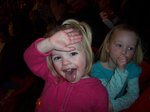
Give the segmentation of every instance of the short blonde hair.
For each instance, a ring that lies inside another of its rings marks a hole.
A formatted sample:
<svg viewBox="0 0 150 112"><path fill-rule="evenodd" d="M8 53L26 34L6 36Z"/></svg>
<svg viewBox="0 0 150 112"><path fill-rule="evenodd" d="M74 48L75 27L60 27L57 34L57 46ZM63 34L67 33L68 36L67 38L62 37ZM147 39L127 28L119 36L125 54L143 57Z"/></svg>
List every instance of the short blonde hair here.
<svg viewBox="0 0 150 112"><path fill-rule="evenodd" d="M83 36L82 38L81 45L85 53L86 58L86 62L85 75L90 73L91 68L93 63L93 53L91 48L92 38L92 34L91 29L88 24L87 24L84 22L80 22L76 20L72 19L67 19L69 20L65 20L62 24L62 25L58 27L54 30L53 31L46 34L46 36L50 36L56 32L62 30L69 29L67 28L72 28L78 32ZM48 56L47 60L49 68L51 69L55 76L56 73L55 69L54 69L51 57L52 56Z"/></svg>
<svg viewBox="0 0 150 112"><path fill-rule="evenodd" d="M125 31L134 32L137 38L137 43L135 53L133 59L134 62L136 63L140 63L143 59L143 53L142 49L141 40L139 36L139 35L134 28L128 25L124 24L119 24L121 25L118 25L111 29L106 36L104 40L104 41L99 49L99 56L101 57L99 57L102 62L104 62L108 61L109 56L107 50L106 52L107 46L112 39L114 39L114 34L119 31L123 30Z"/></svg>

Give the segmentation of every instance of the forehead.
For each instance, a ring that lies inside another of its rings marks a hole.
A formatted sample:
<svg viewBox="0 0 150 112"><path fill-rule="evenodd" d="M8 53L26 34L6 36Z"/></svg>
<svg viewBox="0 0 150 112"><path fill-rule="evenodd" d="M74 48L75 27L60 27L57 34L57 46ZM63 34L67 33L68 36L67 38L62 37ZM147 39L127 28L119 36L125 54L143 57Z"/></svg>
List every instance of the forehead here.
<svg viewBox="0 0 150 112"><path fill-rule="evenodd" d="M118 31L114 33L113 36L113 40L115 41L119 41L128 43L135 44L137 43L137 38L138 38L136 34L134 32L128 31Z"/></svg>

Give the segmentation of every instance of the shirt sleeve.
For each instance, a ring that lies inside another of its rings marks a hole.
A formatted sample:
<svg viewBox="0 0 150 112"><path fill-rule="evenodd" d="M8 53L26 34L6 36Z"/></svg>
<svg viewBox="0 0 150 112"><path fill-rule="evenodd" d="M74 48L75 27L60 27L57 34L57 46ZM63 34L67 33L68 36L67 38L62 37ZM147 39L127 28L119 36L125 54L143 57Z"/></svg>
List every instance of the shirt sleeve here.
<svg viewBox="0 0 150 112"><path fill-rule="evenodd" d="M117 67L115 70L113 73L113 75L112 72L105 72L100 64L100 62L98 62L93 65L91 73L93 77L95 77L99 79L106 88L108 92L109 96L110 99L114 99L119 93L121 91L127 80L128 75L128 71L126 69L124 72L120 71ZM112 75L111 77L111 73Z"/></svg>
<svg viewBox="0 0 150 112"><path fill-rule="evenodd" d="M113 99L111 100L113 107L114 112L116 112L124 109L127 108L138 98L139 94L139 86L138 77L135 78L131 79L128 80L128 82L127 91L125 95L116 99Z"/></svg>
<svg viewBox="0 0 150 112"><path fill-rule="evenodd" d="M108 92L109 96L110 99L114 99L122 89L125 84L127 79L128 73L126 70L123 72L121 71L117 68L116 68L113 75L112 76L110 80L105 79L101 79L102 83L106 88Z"/></svg>
<svg viewBox="0 0 150 112"><path fill-rule="evenodd" d="M40 52L39 50L38 52L37 45L38 42L43 40L45 38L41 38L39 39L34 42L25 50L24 55L24 59L27 65L34 74L40 77L45 80L47 79L47 74L50 74L51 73L49 69L48 70L48 66L47 63L46 58L50 53L45 54Z"/></svg>

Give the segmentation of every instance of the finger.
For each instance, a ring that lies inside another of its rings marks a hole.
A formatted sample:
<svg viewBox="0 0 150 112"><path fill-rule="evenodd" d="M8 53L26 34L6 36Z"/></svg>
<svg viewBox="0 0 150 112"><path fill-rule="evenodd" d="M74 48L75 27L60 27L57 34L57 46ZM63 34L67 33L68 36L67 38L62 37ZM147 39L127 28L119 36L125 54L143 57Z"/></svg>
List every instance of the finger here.
<svg viewBox="0 0 150 112"><path fill-rule="evenodd" d="M81 36L81 33L77 32L79 31L74 30L72 31L67 33L68 36L70 37Z"/></svg>
<svg viewBox="0 0 150 112"><path fill-rule="evenodd" d="M82 34L78 31L74 31L70 32L72 36L82 36Z"/></svg>
<svg viewBox="0 0 150 112"><path fill-rule="evenodd" d="M64 31L65 33L69 33L73 31L75 29L72 28L68 28L70 29L65 29Z"/></svg>
<svg viewBox="0 0 150 112"><path fill-rule="evenodd" d="M79 32L79 31L72 28L69 29L64 30L64 32L68 34L70 36L77 36L82 34Z"/></svg>
<svg viewBox="0 0 150 112"><path fill-rule="evenodd" d="M67 34L67 36L70 41L68 44L71 45L69 44L74 44L80 42L82 38L82 37L81 33L75 30L71 29L68 29L63 31Z"/></svg>
<svg viewBox="0 0 150 112"><path fill-rule="evenodd" d="M69 36L70 40L81 40L82 39L82 35L77 35L75 36L71 34L70 38Z"/></svg>
<svg viewBox="0 0 150 112"><path fill-rule="evenodd" d="M76 49L73 47L65 47L63 50L68 52Z"/></svg>
<svg viewBox="0 0 150 112"><path fill-rule="evenodd" d="M67 33L71 40L71 37L74 37L73 33L69 32L70 33Z"/></svg>
<svg viewBox="0 0 150 112"><path fill-rule="evenodd" d="M74 44L80 42L82 40L82 36L81 35L75 36L72 35L72 33L67 34L71 36L68 37L70 41L70 44Z"/></svg>
<svg viewBox="0 0 150 112"><path fill-rule="evenodd" d="M70 44L73 44L81 42L81 39L79 38L75 39L70 40Z"/></svg>

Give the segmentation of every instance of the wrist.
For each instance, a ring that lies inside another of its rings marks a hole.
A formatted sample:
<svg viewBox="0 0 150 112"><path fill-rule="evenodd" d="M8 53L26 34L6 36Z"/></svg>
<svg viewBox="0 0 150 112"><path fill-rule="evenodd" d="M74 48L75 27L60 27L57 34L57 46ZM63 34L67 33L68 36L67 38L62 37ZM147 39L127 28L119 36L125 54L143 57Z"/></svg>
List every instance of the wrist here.
<svg viewBox="0 0 150 112"><path fill-rule="evenodd" d="M41 41L37 43L37 48L40 52L45 53L46 53L52 50L52 45L50 39L51 38L48 38L44 39Z"/></svg>
<svg viewBox="0 0 150 112"><path fill-rule="evenodd" d="M126 69L121 69L117 67L116 70L116 71L121 73L126 74L128 73Z"/></svg>

